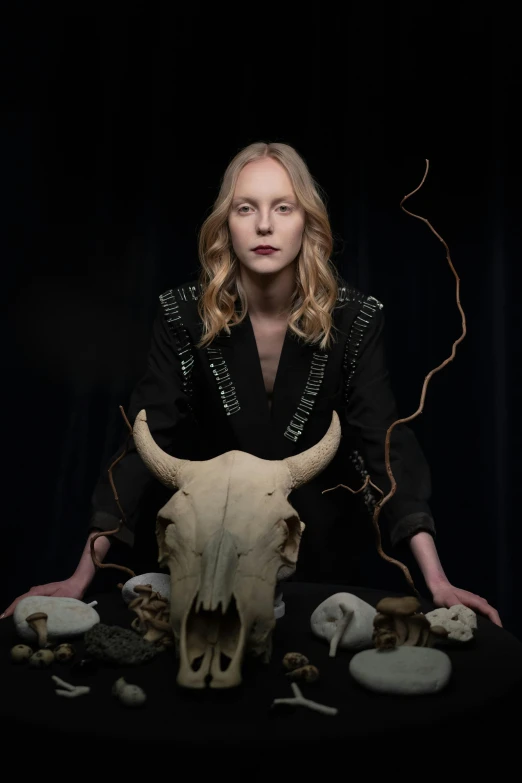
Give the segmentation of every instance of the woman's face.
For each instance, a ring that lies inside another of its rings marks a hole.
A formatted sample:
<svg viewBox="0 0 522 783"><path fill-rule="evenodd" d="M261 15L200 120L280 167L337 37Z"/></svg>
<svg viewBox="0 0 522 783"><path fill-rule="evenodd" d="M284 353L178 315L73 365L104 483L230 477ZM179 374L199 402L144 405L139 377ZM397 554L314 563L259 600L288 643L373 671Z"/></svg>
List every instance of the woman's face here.
<svg viewBox="0 0 522 783"><path fill-rule="evenodd" d="M241 264L252 271L261 274L272 274L280 271L294 262L301 248L305 219L304 211L297 201L290 179L284 167L272 158L264 158L245 165L241 171L237 181L228 222L233 248ZM274 247L275 251L269 254L259 254L255 249L262 245Z"/></svg>

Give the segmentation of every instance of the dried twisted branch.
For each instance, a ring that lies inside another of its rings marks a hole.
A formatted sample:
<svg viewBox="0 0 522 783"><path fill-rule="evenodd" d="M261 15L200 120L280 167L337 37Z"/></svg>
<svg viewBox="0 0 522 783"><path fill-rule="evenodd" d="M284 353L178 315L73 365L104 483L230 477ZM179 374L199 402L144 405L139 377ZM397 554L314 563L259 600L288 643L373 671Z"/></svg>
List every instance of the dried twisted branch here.
<svg viewBox="0 0 522 783"><path fill-rule="evenodd" d="M427 219L408 211L403 205L406 200L419 191L426 179L429 168L429 160L426 158L426 168L421 183L411 192L402 198L400 205L405 213L420 220L425 223L444 246L446 251L446 258L456 281L456 302L461 315L462 327L462 334L453 342L451 354L438 366L429 372L424 380L418 409L410 416L398 419L389 426L385 439L385 459L386 471L391 483L391 487L389 492L384 498L382 490L373 483L368 476L360 489L356 491L342 484L324 491L330 491L341 486L354 494L362 491L369 485L381 495L380 499L376 502L372 518L372 523L374 528L378 553L386 561L396 565L402 570L412 590L420 597L419 593L414 584L408 568L401 562L385 554L382 548L382 540L378 521L382 507L392 498L396 491L397 485L390 465L390 447L391 435L396 426L410 422L423 412L427 387L429 382L433 376L455 358L457 345L464 339L466 332L466 318L460 302L460 281L452 262L448 245Z"/></svg>
<svg viewBox="0 0 522 783"><path fill-rule="evenodd" d="M121 516L118 527L112 530L105 531L101 531L93 535L90 542L90 551L93 562L96 568L113 568L124 571L134 577L135 573L127 567L111 563L105 564L98 560L94 547L94 543L99 536L106 536L119 533L123 524L126 522L125 514L120 504L118 494L113 479L112 472L117 463L121 461L127 452L129 440L133 433L131 425L126 415L122 406L120 404L119 409L129 430L124 449L121 455L114 460L108 470L109 479L116 503L120 512Z"/></svg>

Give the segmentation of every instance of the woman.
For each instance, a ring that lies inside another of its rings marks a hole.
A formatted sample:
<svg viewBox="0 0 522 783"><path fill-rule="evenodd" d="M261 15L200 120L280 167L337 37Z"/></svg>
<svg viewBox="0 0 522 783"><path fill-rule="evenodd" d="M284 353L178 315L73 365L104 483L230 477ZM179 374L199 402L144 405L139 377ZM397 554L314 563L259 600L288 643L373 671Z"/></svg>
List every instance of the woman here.
<svg viewBox="0 0 522 783"><path fill-rule="evenodd" d="M389 426L398 416L384 361L382 303L343 284L331 265L332 237L326 209L303 159L289 145L256 143L240 151L228 166L213 210L201 228L199 246L201 278L162 295L154 327L147 372L132 394L128 414L130 422L144 407L153 437L164 450L181 458L206 459L236 448L266 459L280 459L311 447L326 433L335 408L341 418L343 437L335 459L321 475L288 497L306 525L298 560L298 579L359 584L359 554L371 539L370 516L376 499L372 491L355 496L342 489L323 494L323 490L344 483L356 489L367 472L386 494L390 489L384 463L384 437ZM393 548L409 544L437 607L463 603L501 625L498 614L485 599L451 585L445 575L434 544L435 527L428 504L430 489L429 469L412 431L404 425L393 430L391 458L398 491L382 509ZM166 499L131 443L130 449L112 472L127 522L118 533L96 538L96 554L101 561L116 539L132 547L142 519L148 521L149 534L155 514ZM74 575L65 581L31 588L25 595L61 595L82 598L94 576L89 539ZM120 514L105 470L94 490L92 528L109 531L119 526ZM20 597L4 613L10 615Z"/></svg>

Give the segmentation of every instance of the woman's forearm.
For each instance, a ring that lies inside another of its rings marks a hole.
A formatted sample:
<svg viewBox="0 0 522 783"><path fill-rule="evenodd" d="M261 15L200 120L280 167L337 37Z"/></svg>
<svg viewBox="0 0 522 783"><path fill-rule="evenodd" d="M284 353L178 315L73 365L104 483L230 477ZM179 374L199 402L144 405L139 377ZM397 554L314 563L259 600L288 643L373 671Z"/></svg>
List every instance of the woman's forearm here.
<svg viewBox="0 0 522 783"><path fill-rule="evenodd" d="M93 531L89 536L81 557L80 561L73 576L73 578L86 587L90 584L96 572L91 553L91 538L100 531ZM106 536L99 536L94 543L94 549L98 560L103 561L110 547L110 539Z"/></svg>
<svg viewBox="0 0 522 783"><path fill-rule="evenodd" d="M410 547L416 561L424 577L426 584L430 590L438 584L448 581L438 555L434 540L431 534L426 531L420 531L410 538Z"/></svg>

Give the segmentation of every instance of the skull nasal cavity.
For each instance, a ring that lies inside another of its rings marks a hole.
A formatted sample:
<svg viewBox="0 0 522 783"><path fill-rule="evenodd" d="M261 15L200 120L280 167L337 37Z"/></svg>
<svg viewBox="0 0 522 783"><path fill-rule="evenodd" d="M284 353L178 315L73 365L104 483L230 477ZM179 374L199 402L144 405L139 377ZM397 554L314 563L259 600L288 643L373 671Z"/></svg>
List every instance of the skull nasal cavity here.
<svg viewBox="0 0 522 783"><path fill-rule="evenodd" d="M229 605L232 595L238 563L238 555L234 536L225 529L220 529L213 534L206 543L202 554L201 567L201 581L196 603L196 611L203 609L207 611L215 611L221 604L221 611L225 613Z"/></svg>

